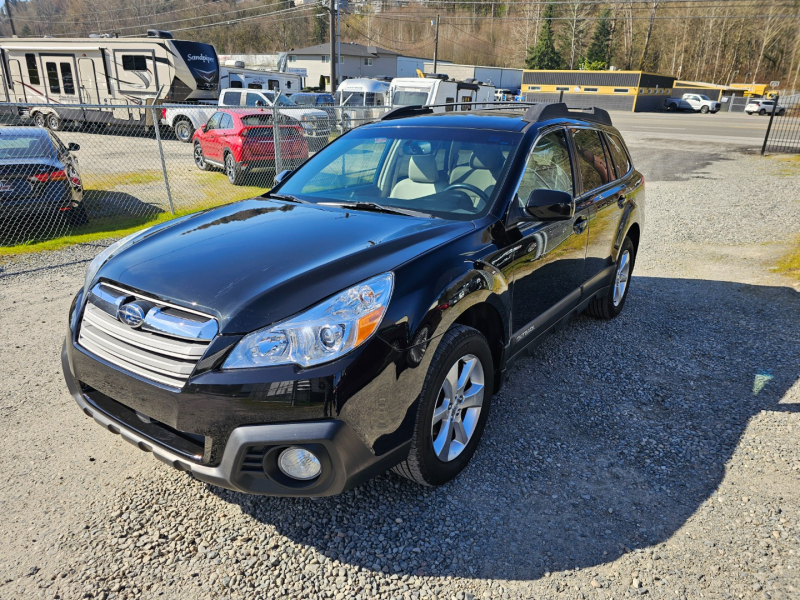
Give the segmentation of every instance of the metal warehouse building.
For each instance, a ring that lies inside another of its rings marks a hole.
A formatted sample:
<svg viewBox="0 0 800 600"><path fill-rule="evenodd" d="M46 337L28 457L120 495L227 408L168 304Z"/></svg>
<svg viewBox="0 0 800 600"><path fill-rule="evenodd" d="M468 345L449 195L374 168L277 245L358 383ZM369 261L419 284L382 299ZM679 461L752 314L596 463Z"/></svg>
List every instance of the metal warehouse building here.
<svg viewBox="0 0 800 600"><path fill-rule="evenodd" d="M649 73L640 71L531 70L524 70L521 91L526 101L541 102L554 102L563 92L563 101L571 106L581 108L596 106L604 109L633 111L638 112L659 110L672 94L675 77Z"/></svg>

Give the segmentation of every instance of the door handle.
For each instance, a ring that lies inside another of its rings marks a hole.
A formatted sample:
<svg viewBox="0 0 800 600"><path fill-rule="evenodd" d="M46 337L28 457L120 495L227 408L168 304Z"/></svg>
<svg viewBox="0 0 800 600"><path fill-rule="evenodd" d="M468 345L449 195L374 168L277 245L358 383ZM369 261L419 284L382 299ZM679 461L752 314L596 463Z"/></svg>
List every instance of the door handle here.
<svg viewBox="0 0 800 600"><path fill-rule="evenodd" d="M581 217L574 223L573 228L574 232L579 235L583 233L588 225L588 221L585 217Z"/></svg>
<svg viewBox="0 0 800 600"><path fill-rule="evenodd" d="M625 195L620 195L618 198L617 203L619 208L622 209L624 208L626 203L626 199Z"/></svg>

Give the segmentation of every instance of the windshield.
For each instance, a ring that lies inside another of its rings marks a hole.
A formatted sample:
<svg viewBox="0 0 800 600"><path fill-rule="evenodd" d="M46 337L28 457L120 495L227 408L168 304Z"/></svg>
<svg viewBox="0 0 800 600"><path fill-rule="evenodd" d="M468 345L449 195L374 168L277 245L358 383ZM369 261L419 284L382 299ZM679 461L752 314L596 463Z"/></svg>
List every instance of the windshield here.
<svg viewBox="0 0 800 600"><path fill-rule="evenodd" d="M428 91L410 91L398 89L394 92L393 99L393 106L427 105L428 95Z"/></svg>
<svg viewBox="0 0 800 600"><path fill-rule="evenodd" d="M32 134L13 134L0 136L0 159L23 158L36 158L51 157L53 153L52 146L46 138L40 135Z"/></svg>
<svg viewBox="0 0 800 600"><path fill-rule="evenodd" d="M520 133L461 129L413 127L376 127L353 131L334 142L315 155L301 168L303 175L289 179L278 191L314 203L343 202L369 202L385 207L407 209L446 219L470 220L486 214L492 206L509 165L522 137Z"/></svg>
<svg viewBox="0 0 800 600"><path fill-rule="evenodd" d="M708 96L704 95L699 95L699 97L703 100L710 100L710 98Z"/></svg>
<svg viewBox="0 0 800 600"><path fill-rule="evenodd" d="M316 102L316 98L314 96L295 94L291 98L297 105L306 106L314 106Z"/></svg>

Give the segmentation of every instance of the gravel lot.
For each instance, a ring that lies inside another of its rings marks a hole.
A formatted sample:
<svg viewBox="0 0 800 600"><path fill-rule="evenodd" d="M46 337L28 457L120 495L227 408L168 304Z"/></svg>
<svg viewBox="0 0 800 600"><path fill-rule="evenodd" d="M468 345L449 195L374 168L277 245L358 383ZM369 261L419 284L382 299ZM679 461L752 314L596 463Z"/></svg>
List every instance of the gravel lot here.
<svg viewBox="0 0 800 600"><path fill-rule="evenodd" d="M495 401L483 441L470 467L455 481L439 489L422 489L390 473L338 497L315 500L251 497L214 488L171 469L100 428L78 410L61 380L59 353L69 302L99 244L0 262L0 416L4 424L0 450L6 458L0 493L0 539L6 540L0 562L0 598L406 598L736 598L800 598L800 288L769 269L800 229L799 166L781 159L765 159L737 146L682 142L624 132L648 186L647 224L625 312L610 324L580 316L516 366Z"/></svg>

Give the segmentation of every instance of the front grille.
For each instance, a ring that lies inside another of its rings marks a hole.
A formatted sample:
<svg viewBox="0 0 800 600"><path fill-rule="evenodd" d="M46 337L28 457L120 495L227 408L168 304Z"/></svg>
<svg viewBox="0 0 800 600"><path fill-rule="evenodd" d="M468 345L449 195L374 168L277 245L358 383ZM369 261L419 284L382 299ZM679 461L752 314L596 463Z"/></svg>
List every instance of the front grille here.
<svg viewBox="0 0 800 600"><path fill-rule="evenodd" d="M79 331L78 344L95 355L125 370L155 382L176 388L182 388L217 332L217 323L212 317L135 294L117 286L105 283L96 285L90 292ZM119 314L133 304L144 315L137 324L134 318L132 326L121 321Z"/></svg>

